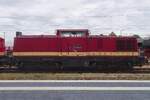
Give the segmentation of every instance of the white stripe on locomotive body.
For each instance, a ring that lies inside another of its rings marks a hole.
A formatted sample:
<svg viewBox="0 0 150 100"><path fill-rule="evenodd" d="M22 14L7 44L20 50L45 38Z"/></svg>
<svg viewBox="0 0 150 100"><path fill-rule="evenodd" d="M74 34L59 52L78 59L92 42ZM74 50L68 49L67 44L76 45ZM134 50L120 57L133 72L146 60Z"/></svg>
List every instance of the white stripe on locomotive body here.
<svg viewBox="0 0 150 100"><path fill-rule="evenodd" d="M0 56L4 56L5 54L5 52L0 52Z"/></svg>
<svg viewBox="0 0 150 100"><path fill-rule="evenodd" d="M139 56L139 52L13 52L13 56L69 56L67 57L72 56L70 57L75 56L81 56L79 57L86 56L117 56L115 57L122 56Z"/></svg>

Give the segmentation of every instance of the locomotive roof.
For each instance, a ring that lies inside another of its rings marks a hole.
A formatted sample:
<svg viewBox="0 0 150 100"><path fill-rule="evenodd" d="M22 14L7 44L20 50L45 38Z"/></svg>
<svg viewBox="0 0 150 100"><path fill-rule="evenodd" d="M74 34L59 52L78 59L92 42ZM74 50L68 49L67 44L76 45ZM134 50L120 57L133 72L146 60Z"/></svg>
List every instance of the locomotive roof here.
<svg viewBox="0 0 150 100"><path fill-rule="evenodd" d="M20 35L22 36L17 36L17 38L54 38L59 36L56 35ZM98 37L105 38L136 38L132 36L116 36L102 35L90 35L87 37L94 38L100 38Z"/></svg>
<svg viewBox="0 0 150 100"><path fill-rule="evenodd" d="M57 37L56 35L20 35L22 36L17 36L17 38L42 38L47 37L45 38Z"/></svg>
<svg viewBox="0 0 150 100"><path fill-rule="evenodd" d="M4 40L4 38L0 37L0 40Z"/></svg>
<svg viewBox="0 0 150 100"><path fill-rule="evenodd" d="M57 29L57 31L90 31L87 29Z"/></svg>

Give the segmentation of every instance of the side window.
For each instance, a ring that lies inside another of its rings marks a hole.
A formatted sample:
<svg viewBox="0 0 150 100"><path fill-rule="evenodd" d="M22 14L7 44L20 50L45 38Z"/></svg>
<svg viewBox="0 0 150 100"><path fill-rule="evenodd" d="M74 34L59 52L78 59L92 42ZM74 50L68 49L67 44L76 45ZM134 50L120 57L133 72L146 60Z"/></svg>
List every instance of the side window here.
<svg viewBox="0 0 150 100"><path fill-rule="evenodd" d="M78 31L62 31L61 34L61 36L66 37L71 37L69 36L76 37L81 37L85 35L87 33L80 31L82 32Z"/></svg>

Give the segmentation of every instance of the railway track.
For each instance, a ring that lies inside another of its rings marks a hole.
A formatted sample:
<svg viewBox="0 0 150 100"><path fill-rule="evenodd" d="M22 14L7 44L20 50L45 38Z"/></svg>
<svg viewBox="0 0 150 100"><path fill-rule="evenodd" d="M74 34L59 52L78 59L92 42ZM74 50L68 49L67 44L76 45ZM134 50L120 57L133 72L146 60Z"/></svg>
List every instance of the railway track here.
<svg viewBox="0 0 150 100"><path fill-rule="evenodd" d="M15 72L13 73L22 72L34 72L32 73L36 72L34 73L38 72L42 72L43 74L43 72L47 73L45 72L51 73L49 72L54 73L150 73L150 65L145 65L147 66L138 67L138 66L133 68L132 70L118 70L106 69L104 70L100 69L102 70L96 69L70 69L72 68L68 69L62 69L64 70L60 69L52 69L54 70L48 69L41 69L43 70L39 69L35 69L29 70L31 69L25 70L18 69L18 68L13 66L13 67L6 66L4 67L0 67L0 71L1 73L6 72L11 73Z"/></svg>
<svg viewBox="0 0 150 100"><path fill-rule="evenodd" d="M130 72L135 73L150 73L150 68L137 68L132 71Z"/></svg>
<svg viewBox="0 0 150 100"><path fill-rule="evenodd" d="M135 66L133 70L133 73L150 73L150 63L149 65L145 65L140 67L139 66Z"/></svg>

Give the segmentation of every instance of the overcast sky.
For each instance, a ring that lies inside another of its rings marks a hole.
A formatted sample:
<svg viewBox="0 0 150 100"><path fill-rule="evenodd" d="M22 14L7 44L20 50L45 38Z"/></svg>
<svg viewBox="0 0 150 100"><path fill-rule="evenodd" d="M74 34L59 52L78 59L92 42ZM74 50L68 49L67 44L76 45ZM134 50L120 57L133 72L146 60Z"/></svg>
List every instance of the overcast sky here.
<svg viewBox="0 0 150 100"><path fill-rule="evenodd" d="M12 40L15 34L14 32L17 31L22 31L24 35L25 34L54 34L55 30L59 28L88 28L91 32L93 34L100 34L102 33L107 34L113 31L117 33L118 34L120 34L120 30L123 35L127 35L137 33L140 35L144 36L148 36L150 33L150 0L0 0L0 32L4 32L6 32L6 36L7 40L6 41L7 45L12 45ZM1 33L1 37L3 34Z"/></svg>

